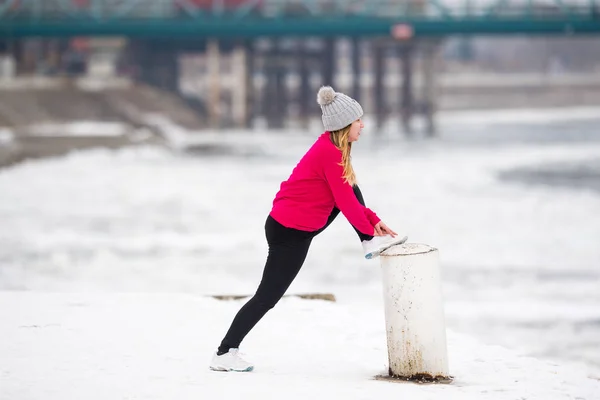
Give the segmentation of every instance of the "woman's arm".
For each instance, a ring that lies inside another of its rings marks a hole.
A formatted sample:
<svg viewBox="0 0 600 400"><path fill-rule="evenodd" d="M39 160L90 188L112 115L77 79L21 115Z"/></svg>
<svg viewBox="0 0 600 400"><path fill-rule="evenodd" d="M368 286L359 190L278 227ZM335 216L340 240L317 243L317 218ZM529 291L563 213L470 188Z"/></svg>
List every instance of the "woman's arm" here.
<svg viewBox="0 0 600 400"><path fill-rule="evenodd" d="M363 211L373 226L378 225L376 224L380 222L380 218L370 209L366 207L366 203L363 196L361 191L358 185L355 184L353 187L353 190L359 202L363 207Z"/></svg>
<svg viewBox="0 0 600 400"><path fill-rule="evenodd" d="M337 207L352 225L361 232L368 235L374 235L375 231L374 226L378 221L374 225L367 215L366 207L360 204L350 184L345 182L343 176L343 168L340 164L342 155L332 151L323 153L323 167L325 178L332 192Z"/></svg>
<svg viewBox="0 0 600 400"><path fill-rule="evenodd" d="M363 206L365 214L372 226L374 226L378 224L381 220L377 215L377 214L367 207L365 206Z"/></svg>

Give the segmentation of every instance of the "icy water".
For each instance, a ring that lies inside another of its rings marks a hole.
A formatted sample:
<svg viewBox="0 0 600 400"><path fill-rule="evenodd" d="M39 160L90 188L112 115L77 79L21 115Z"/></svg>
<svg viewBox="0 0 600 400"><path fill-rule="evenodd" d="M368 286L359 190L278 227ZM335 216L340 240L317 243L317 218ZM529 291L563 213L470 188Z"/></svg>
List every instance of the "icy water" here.
<svg viewBox="0 0 600 400"><path fill-rule="evenodd" d="M466 128L459 132L446 132L447 140L463 143L467 142L476 145L497 145L501 146L515 144L561 145L567 147L577 144L586 143L594 144L600 142L600 125L598 119L590 118L590 120L578 121L559 121L541 125L528 123L504 123L503 128L487 131L483 136L478 129ZM588 158L574 161L561 160L536 164L505 170L499 173L499 178L508 181L522 182L531 185L541 185L562 186L577 189L600 191L600 157L593 155Z"/></svg>
<svg viewBox="0 0 600 400"><path fill-rule="evenodd" d="M447 325L452 329L519 350L528 355L584 364L594 376L600 376L600 108L579 110L499 112L442 116L442 137L432 141L402 138L391 130L378 136L368 126L353 152L355 166L366 201L392 228L410 237L409 241L427 243L440 249ZM251 132L201 134L192 151L181 152L155 148L81 152L64 158L35 161L0 171L0 290L170 292L236 294L252 292L260 278L266 250L263 227L275 190L319 132L289 131L270 134ZM341 302L382 312L380 275L377 262L363 260L355 234L342 217L314 241L305 265L289 292L333 292Z"/></svg>

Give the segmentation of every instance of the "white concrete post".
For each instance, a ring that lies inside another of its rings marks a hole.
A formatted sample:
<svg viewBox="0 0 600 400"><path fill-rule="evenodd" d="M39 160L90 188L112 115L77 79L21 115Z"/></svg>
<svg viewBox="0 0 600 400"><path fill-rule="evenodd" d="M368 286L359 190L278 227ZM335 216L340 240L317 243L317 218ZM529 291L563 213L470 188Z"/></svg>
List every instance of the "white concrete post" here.
<svg viewBox="0 0 600 400"><path fill-rule="evenodd" d="M408 379L423 380L444 380L449 378L445 324L442 296L438 250L427 245L409 243L393 247L381 254L381 259L389 365L390 376Z"/></svg>

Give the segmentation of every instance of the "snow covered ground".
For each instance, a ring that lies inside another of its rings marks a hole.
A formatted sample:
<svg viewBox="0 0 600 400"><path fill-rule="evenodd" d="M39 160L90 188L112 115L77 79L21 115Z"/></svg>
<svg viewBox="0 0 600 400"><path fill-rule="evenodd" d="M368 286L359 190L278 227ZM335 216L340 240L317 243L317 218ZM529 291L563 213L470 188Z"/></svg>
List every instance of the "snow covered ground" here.
<svg viewBox="0 0 600 400"><path fill-rule="evenodd" d="M5 128L1 128L0 126L0 147L9 144L14 138L14 134L11 129Z"/></svg>
<svg viewBox="0 0 600 400"><path fill-rule="evenodd" d="M80 121L67 123L43 123L31 125L25 128L27 134L35 136L120 136L124 135L132 129L126 123L114 122Z"/></svg>
<svg viewBox="0 0 600 400"><path fill-rule="evenodd" d="M190 294L108 294L0 292L0 385L0 398L4 400L57 399L253 399L278 398L295 399L318 398L341 399L404 398L419 399L595 399L600 391L600 381L585 378L583 371L517 355L497 346L485 346L467 336L451 333L448 338L450 360L455 381L450 385L423 385L374 380L376 376L386 373L385 323L382 315L365 306L351 307L341 304L292 298L282 300L247 339L244 349L257 368L251 373L227 373L208 371L207 366L215 345L240 305L241 301L225 302Z"/></svg>
<svg viewBox="0 0 600 400"><path fill-rule="evenodd" d="M314 241L309 257L289 292L333 292L339 300L336 304L285 299L249 336L242 349L258 365L256 375L237 377L205 371L207 359L242 302L223 303L200 296L210 294L251 294L260 278L266 252L263 227L275 190L319 132L227 133L223 151L199 147L194 154L149 147L115 151L99 150L75 153L66 157L28 162L0 171L0 326L3 339L0 350L1 399L100 397L100 387L112 390L106 397L118 398L229 397L246 390L257 398L278 389L293 399L323 393L357 399L399 393L421 398L600 398L600 245L600 197L595 189L548 185L543 179L533 185L498 179L502 172L557 163L587 164L600 158L600 121L581 111L575 121L555 116L544 126L538 113L519 112L511 124L510 114L487 120L480 115L449 119L443 138L429 142L417 139L411 141L388 135L378 136L368 128L354 151L354 163L366 201L393 229L410 237L409 241L426 243L440 250L449 341L451 374L457 378L452 386L410 386L370 380L384 371L386 361L379 263L364 260L355 234L342 217ZM514 353L490 345L510 346ZM538 357L538 362L515 354ZM230 385L232 378L244 384ZM343 363L330 365L341 356Z"/></svg>

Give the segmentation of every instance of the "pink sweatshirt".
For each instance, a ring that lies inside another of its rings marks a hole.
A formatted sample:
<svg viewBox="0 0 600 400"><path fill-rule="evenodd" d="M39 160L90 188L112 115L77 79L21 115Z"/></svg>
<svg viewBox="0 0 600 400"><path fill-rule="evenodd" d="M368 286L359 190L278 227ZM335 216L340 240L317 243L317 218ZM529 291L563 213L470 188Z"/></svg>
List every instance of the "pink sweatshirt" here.
<svg viewBox="0 0 600 400"><path fill-rule="evenodd" d="M288 179L281 183L280 189L275 197L270 215L283 226L305 231L315 231L323 227L334 207L338 208L352 225L364 234L374 235L374 227L380 220L374 212L360 204L351 185L345 182L343 177L342 156L341 151L330 141L329 132L325 132L316 141L299 162Z"/></svg>

